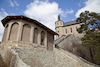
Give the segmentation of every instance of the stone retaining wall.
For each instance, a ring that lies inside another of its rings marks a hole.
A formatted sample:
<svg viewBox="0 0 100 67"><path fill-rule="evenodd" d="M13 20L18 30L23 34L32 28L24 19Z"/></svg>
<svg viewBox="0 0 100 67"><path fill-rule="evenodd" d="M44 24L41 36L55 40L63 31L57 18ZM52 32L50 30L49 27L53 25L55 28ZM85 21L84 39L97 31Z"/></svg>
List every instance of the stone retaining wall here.
<svg viewBox="0 0 100 67"><path fill-rule="evenodd" d="M46 47L43 47L41 44L41 46L37 44L30 44L14 43L2 43L0 47L0 55L2 58L5 64L9 67L99 67L94 64L89 63L85 62L77 56L72 54L72 53L69 52L62 49L56 49L55 47L53 51L47 51Z"/></svg>
<svg viewBox="0 0 100 67"><path fill-rule="evenodd" d="M54 49L56 57L56 61L55 62L57 63L57 67L100 67L96 65L85 60L81 58L80 57L73 54L68 51L64 51L63 49ZM83 62L83 60L84 60L84 61Z"/></svg>

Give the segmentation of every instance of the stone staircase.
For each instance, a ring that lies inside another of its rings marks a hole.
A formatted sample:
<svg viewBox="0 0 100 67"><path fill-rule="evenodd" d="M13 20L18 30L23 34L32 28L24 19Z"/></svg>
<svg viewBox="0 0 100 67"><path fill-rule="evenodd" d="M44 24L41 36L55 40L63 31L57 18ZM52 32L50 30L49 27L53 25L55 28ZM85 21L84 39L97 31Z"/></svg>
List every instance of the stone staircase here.
<svg viewBox="0 0 100 67"><path fill-rule="evenodd" d="M54 44L58 44L68 37L69 36L71 35L65 36L67 35L64 35L62 36L56 40L55 39Z"/></svg>

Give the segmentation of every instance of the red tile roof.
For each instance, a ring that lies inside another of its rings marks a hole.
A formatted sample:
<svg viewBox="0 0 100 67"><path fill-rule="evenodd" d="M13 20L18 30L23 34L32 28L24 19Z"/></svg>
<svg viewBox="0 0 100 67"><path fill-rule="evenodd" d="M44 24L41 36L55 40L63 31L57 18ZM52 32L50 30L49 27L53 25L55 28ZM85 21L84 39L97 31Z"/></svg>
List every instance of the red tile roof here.
<svg viewBox="0 0 100 67"><path fill-rule="evenodd" d="M36 20L29 18L25 16L21 16L23 15L19 16L9 16L5 17L2 21L3 26L5 26L5 24L9 21L13 19L21 19L29 21L36 24L37 25L41 27L46 30L48 30L46 31L54 35L59 35L57 33L47 27Z"/></svg>

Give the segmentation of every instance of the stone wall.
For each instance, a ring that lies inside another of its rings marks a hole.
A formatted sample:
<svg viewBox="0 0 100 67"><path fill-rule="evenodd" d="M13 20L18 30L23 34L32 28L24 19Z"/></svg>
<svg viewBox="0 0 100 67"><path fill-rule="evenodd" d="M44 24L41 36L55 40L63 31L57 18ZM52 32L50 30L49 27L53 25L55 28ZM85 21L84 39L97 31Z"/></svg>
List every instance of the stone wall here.
<svg viewBox="0 0 100 67"><path fill-rule="evenodd" d="M81 57L87 60L92 62L91 56L90 53L89 48L86 47L81 45L82 44L81 39L81 38L74 35L70 35L68 36L64 36L66 37L62 40L64 41L59 42L59 40L55 41L55 44L60 48L64 49L64 50L72 52L72 53Z"/></svg>
<svg viewBox="0 0 100 67"><path fill-rule="evenodd" d="M46 47L42 46L43 45L32 44L16 43L2 43L0 49L0 55L2 58L4 62L9 67L99 67L94 64L87 62L86 60L84 61L79 57L74 55L71 53L62 49L56 49L55 47L53 51L47 51Z"/></svg>
<svg viewBox="0 0 100 67"><path fill-rule="evenodd" d="M1 56L0 54L0 67L7 67L6 63L4 61Z"/></svg>
<svg viewBox="0 0 100 67"><path fill-rule="evenodd" d="M47 33L47 49L51 51L53 51L53 46L54 36L49 33Z"/></svg>
<svg viewBox="0 0 100 67"><path fill-rule="evenodd" d="M18 53L14 52L16 51L10 48L13 47L9 45L5 46L1 45L3 46L0 46L0 63L1 61L0 66L1 67L31 67L29 66L22 61L19 56ZM1 64L1 63L2 63L3 64Z"/></svg>
<svg viewBox="0 0 100 67"><path fill-rule="evenodd" d="M55 61L57 65L56 67L99 67L97 66L96 65L89 62L81 58L80 57L73 54L68 51L65 51L61 49L54 49L56 57Z"/></svg>

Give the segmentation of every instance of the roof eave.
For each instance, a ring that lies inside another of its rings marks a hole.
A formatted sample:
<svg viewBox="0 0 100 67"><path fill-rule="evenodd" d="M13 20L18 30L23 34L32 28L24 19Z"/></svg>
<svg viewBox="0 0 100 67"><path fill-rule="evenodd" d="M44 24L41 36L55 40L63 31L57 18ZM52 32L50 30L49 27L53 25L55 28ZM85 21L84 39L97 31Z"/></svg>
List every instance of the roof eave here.
<svg viewBox="0 0 100 67"><path fill-rule="evenodd" d="M7 22L13 19L22 19L27 20L31 22L36 22L34 23L40 26L46 30L48 30L46 31L54 35L59 35L57 33L47 27L41 23L37 21L27 17L20 15L22 16L8 16L6 17L2 20L1 20L4 27L6 23Z"/></svg>

